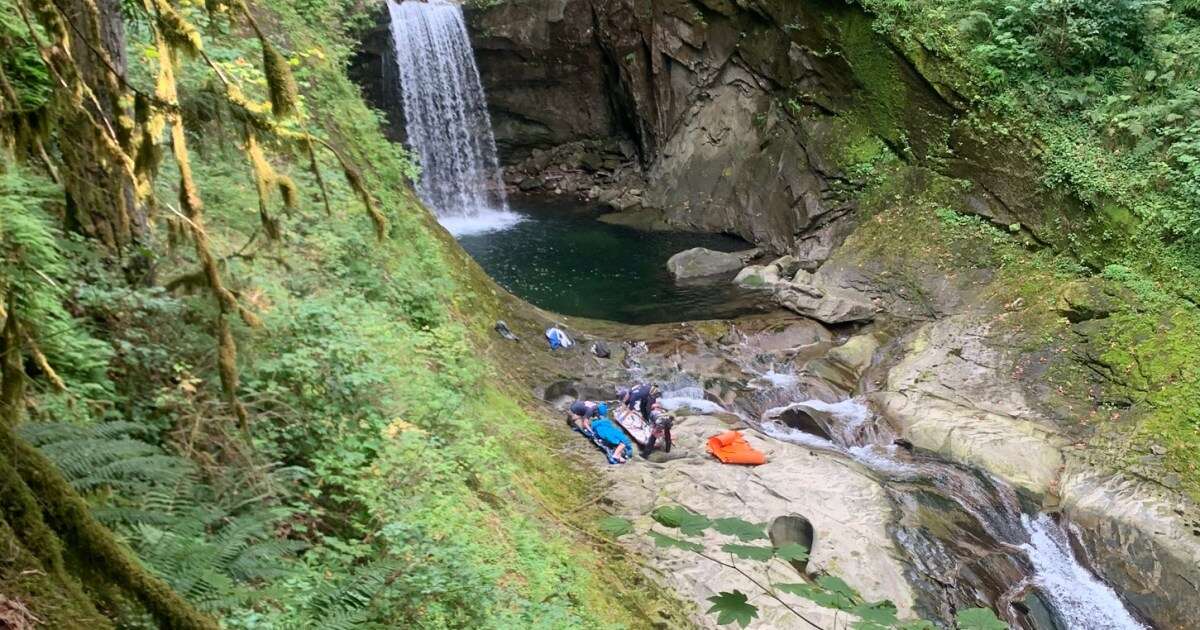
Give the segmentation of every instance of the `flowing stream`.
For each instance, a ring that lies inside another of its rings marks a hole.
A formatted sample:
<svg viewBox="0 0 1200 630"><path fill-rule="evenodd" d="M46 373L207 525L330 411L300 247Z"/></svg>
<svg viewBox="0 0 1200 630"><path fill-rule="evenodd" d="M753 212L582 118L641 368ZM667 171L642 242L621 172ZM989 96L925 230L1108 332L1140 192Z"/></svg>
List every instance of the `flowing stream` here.
<svg viewBox="0 0 1200 630"><path fill-rule="evenodd" d="M1148 628L1127 609L1117 594L1074 556L1066 527L1050 516L1024 504L1014 489L991 475L906 448L892 429L864 404L853 398L834 403L809 399L796 377L785 368L742 364L749 375L748 392L732 410L760 432L775 439L840 454L860 463L884 484L901 516L893 531L898 542L907 553L912 567L910 577L933 614L947 620L956 609L981 605L996 608L1015 627L1043 630L1131 630ZM688 407L708 414L721 408L705 398L705 389L684 375L664 387L663 402L669 408Z"/></svg>
<svg viewBox="0 0 1200 630"><path fill-rule="evenodd" d="M448 2L388 1L394 50L400 82L408 143L420 160L421 176L416 188L421 198L437 215L441 223L456 235L497 229L516 222L520 218L508 211L491 124L484 93L460 5Z"/></svg>

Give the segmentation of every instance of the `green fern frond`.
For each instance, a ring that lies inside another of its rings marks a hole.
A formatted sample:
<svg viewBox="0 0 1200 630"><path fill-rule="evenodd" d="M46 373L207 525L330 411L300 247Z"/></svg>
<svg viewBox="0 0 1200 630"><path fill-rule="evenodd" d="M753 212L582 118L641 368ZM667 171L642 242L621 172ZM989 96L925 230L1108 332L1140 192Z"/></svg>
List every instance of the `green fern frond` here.
<svg viewBox="0 0 1200 630"><path fill-rule="evenodd" d="M368 565L335 586L324 589L311 599L309 605L309 614L314 627L331 628L353 628L364 622L368 616L371 604L391 583L397 575L403 573L404 567L399 561L381 560Z"/></svg>
<svg viewBox="0 0 1200 630"><path fill-rule="evenodd" d="M148 484L159 485L175 485L190 477L193 472L189 466L182 465L180 458L166 455L157 454L145 456L125 458L100 465L83 476L71 480L72 486L78 491L85 493L103 487L133 492L146 488Z"/></svg>
<svg viewBox="0 0 1200 630"><path fill-rule="evenodd" d="M64 472L69 481L85 477L92 471L102 466L118 460L152 456L161 452L158 448L141 441L129 439L112 440L106 439L80 439L52 443L41 446L40 450Z"/></svg>
<svg viewBox="0 0 1200 630"><path fill-rule="evenodd" d="M86 426L81 426L62 423L36 423L32 422L23 424L17 429L22 438L36 447L57 442L72 441L84 439L118 439L144 434L146 430L144 426L131 422L115 421Z"/></svg>

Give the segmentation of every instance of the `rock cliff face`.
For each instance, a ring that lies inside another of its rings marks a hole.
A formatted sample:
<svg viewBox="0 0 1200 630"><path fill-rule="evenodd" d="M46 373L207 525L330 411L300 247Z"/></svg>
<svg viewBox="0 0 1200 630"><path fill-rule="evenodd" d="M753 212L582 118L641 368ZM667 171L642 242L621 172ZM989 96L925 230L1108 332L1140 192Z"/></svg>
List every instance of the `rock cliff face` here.
<svg viewBox="0 0 1200 630"><path fill-rule="evenodd" d="M839 0L798 3L781 0L671 0L649 3L632 0L533 0L470 12L469 21L504 160L511 165L559 145L582 141L634 145L644 181L629 185L641 194L623 197L619 208L653 216L644 222L735 234L778 253L792 253L810 270L818 266L854 226L854 191L861 185L860 169L887 152L913 162L934 164L948 174L973 181L972 206L981 214L1005 224L1020 222L1036 233L1041 224L1039 194L1025 170L1020 148L978 138L960 119L956 96L872 31L867 15Z"/></svg>

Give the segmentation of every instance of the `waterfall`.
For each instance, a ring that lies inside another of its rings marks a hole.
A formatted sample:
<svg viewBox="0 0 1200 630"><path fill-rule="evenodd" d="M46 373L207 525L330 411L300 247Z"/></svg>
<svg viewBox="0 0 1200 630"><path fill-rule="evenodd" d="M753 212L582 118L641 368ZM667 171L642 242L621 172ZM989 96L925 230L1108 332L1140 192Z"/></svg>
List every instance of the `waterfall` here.
<svg viewBox="0 0 1200 630"><path fill-rule="evenodd" d="M449 2L388 1L395 57L398 67L408 142L419 158L422 171L417 190L422 200L436 213L440 222L456 235L500 228L515 221L516 217L508 211L490 119L482 86L460 6Z"/></svg>

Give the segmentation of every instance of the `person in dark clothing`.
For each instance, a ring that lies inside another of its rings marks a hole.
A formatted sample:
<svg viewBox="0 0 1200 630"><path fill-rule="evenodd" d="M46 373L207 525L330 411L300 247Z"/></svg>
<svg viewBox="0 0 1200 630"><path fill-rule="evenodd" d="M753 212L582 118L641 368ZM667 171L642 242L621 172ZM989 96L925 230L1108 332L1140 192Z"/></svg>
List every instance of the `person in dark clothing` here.
<svg viewBox="0 0 1200 630"><path fill-rule="evenodd" d="M590 424L592 418L596 418L600 416L600 404L594 401L576 400L569 408L567 421L570 426L590 431L591 429Z"/></svg>
<svg viewBox="0 0 1200 630"><path fill-rule="evenodd" d="M643 419L649 419L651 407L657 402L661 395L661 391L656 384L640 384L623 391L624 392L620 399L623 404L637 411L642 415Z"/></svg>

